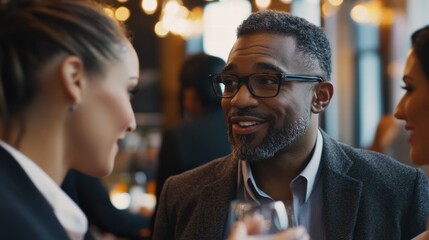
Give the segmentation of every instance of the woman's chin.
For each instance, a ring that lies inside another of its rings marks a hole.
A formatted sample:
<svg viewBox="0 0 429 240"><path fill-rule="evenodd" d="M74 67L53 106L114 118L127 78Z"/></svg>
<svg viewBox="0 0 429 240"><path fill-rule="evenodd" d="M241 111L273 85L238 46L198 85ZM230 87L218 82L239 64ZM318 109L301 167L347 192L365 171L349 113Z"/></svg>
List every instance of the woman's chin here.
<svg viewBox="0 0 429 240"><path fill-rule="evenodd" d="M419 151L416 150L412 147L411 146L410 152L410 156L411 160L415 165L420 166L429 164L429 159L426 154L419 154Z"/></svg>

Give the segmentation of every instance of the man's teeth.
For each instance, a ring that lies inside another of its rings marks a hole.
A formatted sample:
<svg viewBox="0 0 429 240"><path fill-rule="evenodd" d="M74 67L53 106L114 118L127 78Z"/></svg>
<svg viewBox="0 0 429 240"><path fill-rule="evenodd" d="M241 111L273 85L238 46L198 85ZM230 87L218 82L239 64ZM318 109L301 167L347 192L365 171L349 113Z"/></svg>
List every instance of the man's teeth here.
<svg viewBox="0 0 429 240"><path fill-rule="evenodd" d="M242 127L246 127L254 125L257 125L258 123L254 121L250 122L238 122L238 125Z"/></svg>

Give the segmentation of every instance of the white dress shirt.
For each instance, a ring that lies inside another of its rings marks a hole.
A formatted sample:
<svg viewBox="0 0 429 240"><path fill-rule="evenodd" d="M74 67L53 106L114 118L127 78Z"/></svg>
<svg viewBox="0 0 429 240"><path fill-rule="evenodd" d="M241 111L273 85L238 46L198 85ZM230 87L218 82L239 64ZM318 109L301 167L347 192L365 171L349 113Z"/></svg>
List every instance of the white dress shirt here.
<svg viewBox="0 0 429 240"><path fill-rule="evenodd" d="M31 180L53 208L56 216L71 240L82 240L88 228L88 221L85 215L82 211L70 197L54 182L52 178L45 173L41 168L21 152L4 142L0 140L0 146L10 153L24 170Z"/></svg>
<svg viewBox="0 0 429 240"><path fill-rule="evenodd" d="M325 239L325 231L323 227L323 213L322 208L323 204L322 195L322 180L319 173L323 144L323 138L320 131L318 131L317 139L315 145L313 153L310 160L304 169L290 184L293 196L293 205L296 224L305 226L312 239ZM243 180L244 184L239 183L239 189L244 185L244 191L240 190L238 192L238 198L245 199L250 198L257 202L262 199L274 200L272 198L258 187L252 173L250 165L245 161L241 160L241 169L239 166L239 177Z"/></svg>

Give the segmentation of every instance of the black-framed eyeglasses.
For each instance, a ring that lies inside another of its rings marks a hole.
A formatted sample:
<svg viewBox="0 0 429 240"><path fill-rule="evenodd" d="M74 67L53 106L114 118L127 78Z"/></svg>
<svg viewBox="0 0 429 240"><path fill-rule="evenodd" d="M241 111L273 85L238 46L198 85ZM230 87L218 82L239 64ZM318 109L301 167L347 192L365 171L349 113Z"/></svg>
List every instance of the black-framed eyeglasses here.
<svg viewBox="0 0 429 240"><path fill-rule="evenodd" d="M231 98L235 96L241 86L242 83L245 83L251 94L256 97L263 98L268 98L277 96L279 92L280 88L282 82L287 81L316 82L324 82L323 78L319 76L300 74L272 73L256 73L246 76L240 77L230 74L216 74L210 75L212 81L212 85L215 93L218 97L227 98Z"/></svg>

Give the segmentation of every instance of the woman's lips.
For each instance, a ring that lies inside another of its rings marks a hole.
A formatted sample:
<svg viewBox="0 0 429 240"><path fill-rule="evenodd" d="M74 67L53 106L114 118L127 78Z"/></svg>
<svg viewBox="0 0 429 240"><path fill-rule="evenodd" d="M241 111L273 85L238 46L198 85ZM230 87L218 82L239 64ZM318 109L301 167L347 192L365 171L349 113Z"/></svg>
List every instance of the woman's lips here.
<svg viewBox="0 0 429 240"><path fill-rule="evenodd" d="M408 125L406 125L405 128L408 134L408 142L411 144L413 136L413 132L414 132L412 127Z"/></svg>

